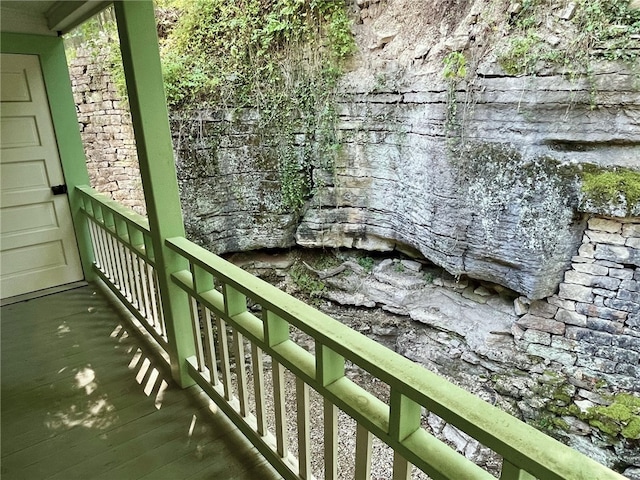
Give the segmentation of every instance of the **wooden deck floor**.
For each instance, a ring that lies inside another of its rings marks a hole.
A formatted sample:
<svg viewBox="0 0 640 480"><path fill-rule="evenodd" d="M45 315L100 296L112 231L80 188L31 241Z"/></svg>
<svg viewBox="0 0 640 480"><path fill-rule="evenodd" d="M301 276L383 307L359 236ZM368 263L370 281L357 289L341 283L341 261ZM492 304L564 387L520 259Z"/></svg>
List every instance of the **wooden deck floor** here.
<svg viewBox="0 0 640 480"><path fill-rule="evenodd" d="M136 336L128 333L124 323L105 298L91 285L1 308L1 476L3 480L22 479L117 479L281 479L257 452L224 416L202 400L196 388L181 390L174 386L166 372Z"/></svg>

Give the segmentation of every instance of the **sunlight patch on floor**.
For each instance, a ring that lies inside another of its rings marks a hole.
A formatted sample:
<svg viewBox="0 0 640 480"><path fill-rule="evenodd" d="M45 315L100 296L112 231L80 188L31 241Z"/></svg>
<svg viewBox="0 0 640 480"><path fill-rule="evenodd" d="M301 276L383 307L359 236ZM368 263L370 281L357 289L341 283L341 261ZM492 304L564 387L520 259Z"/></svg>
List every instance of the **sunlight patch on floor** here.
<svg viewBox="0 0 640 480"><path fill-rule="evenodd" d="M75 388L80 389L84 389L87 395L91 395L97 388L97 384L95 381L95 374L94 370L88 367L80 369L75 376L76 383Z"/></svg>
<svg viewBox="0 0 640 480"><path fill-rule="evenodd" d="M71 331L70 327L68 326L66 322L62 322L62 324L58 326L57 331L57 333L56 331L58 337L62 337L66 334L70 333Z"/></svg>

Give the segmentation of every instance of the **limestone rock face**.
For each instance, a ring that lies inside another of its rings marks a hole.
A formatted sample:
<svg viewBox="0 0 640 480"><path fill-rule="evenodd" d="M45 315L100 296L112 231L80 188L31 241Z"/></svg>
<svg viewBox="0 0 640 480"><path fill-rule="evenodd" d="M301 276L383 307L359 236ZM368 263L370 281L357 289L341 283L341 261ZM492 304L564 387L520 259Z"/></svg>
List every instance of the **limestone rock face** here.
<svg viewBox="0 0 640 480"><path fill-rule="evenodd" d="M298 224L299 215L286 210L282 204L278 174L278 160L270 149L259 142L260 131L254 124L256 117L252 111L240 113L241 118L230 119L231 114L227 112L200 111L197 117L175 118L172 123L178 180L186 230L190 239L215 253L236 252L266 248L286 248L295 244L294 234ZM244 131L239 130L238 124L243 125Z"/></svg>
<svg viewBox="0 0 640 480"><path fill-rule="evenodd" d="M430 2L412 0L355 2L356 21L353 27L360 50L338 88L337 157L329 163L322 155L322 148L311 147L316 158L304 167L301 161L298 175L312 180L303 206L293 213L282 204L282 158L251 112L241 112L242 121L231 121L229 112L205 112L189 126L173 125L186 226L190 237L215 252L287 247L296 243L306 247L341 247L385 251L396 249L431 260L455 275L463 275L504 285L535 300L553 295L581 242L587 213L623 217L640 215L640 204L632 205L623 196L613 205L596 205L582 192L582 172L589 168L640 168L640 95L634 73L617 64L594 64L591 75L577 73L572 79L543 67L536 77L507 75L496 60L497 50L483 24L486 19L504 19L506 12L485 12L486 2L470 2L451 8L432 8ZM443 56L461 49L469 62L469 72L462 78L446 80L443 76ZM292 142L292 156L302 158L320 134L305 138L301 131Z"/></svg>
<svg viewBox="0 0 640 480"><path fill-rule="evenodd" d="M581 242L586 211L615 216L639 215L640 205L615 204L608 210L584 202L580 177L584 165L637 167L640 156L640 96L635 92L631 75L603 66L599 78L602 101L597 109L591 110L588 84L566 80L561 76L526 78L501 76L488 64L479 69L486 74L477 78L470 97L461 88L456 94L456 115L451 117L446 84L435 75L415 70L384 83L361 70L345 77L340 89L338 135L341 149L332 169L316 168L309 174L314 181L306 205L296 214L283 207L277 155L265 140L250 112L245 112L240 127L220 113L202 112L197 122L173 124L185 221L190 237L215 252L288 247L296 243L306 247L341 247L385 251L396 249L415 255L421 255L456 275L464 274L503 285L534 299L553 295Z"/></svg>
<svg viewBox="0 0 640 480"><path fill-rule="evenodd" d="M447 115L445 86L425 88L427 76L406 78L382 92L371 92L364 77L345 79L340 126L343 142L341 157L335 167L334 183L312 199L295 237L302 246L354 247L375 250L406 249L410 247L450 272L499 283L535 299L553 294L580 243L584 224L578 209L582 195L579 178L582 164L636 166L640 156L640 96L633 96L631 81L623 72L610 73L611 104L591 113L587 104L572 104L570 91L577 86L560 77L522 78L488 75L479 79L472 104L459 97L456 115L465 117L463 127Z"/></svg>

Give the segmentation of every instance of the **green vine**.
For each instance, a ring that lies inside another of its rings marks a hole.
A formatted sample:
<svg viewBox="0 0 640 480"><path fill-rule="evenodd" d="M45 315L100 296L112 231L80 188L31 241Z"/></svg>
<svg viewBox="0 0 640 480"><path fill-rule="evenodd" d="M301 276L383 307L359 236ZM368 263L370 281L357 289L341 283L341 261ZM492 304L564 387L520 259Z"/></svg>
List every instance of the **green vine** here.
<svg viewBox="0 0 640 480"><path fill-rule="evenodd" d="M258 112L257 130L262 134L261 147L273 150L269 157L276 159L281 189L283 210L299 211L314 187L312 172L314 167L331 168L338 149L335 128L334 90L346 59L356 50L345 3L326 0L247 0L236 2L221 0L176 0L165 5L179 11L178 19L162 42L161 48L168 101L173 110L187 110L194 108L252 109Z"/></svg>
<svg viewBox="0 0 640 480"><path fill-rule="evenodd" d="M460 128L460 123L458 119L458 110L457 89L459 84L467 75L467 60L463 53L455 51L445 56L443 60L443 69L442 74L446 81L447 85L446 114L446 119L445 123L446 133L449 137L457 138Z"/></svg>
<svg viewBox="0 0 640 480"><path fill-rule="evenodd" d="M633 62L639 58L638 48L632 48L640 31L640 9L631 9L629 0L578 0L575 4L575 11L571 14L567 14L564 19L559 19L560 11L553 12L555 4L549 0L525 0L517 3L516 13L511 18L511 40L499 56L498 60L505 72L511 75L531 75L544 67L560 67L568 75L572 77L589 72L594 61L601 60L616 60ZM561 44L562 39L545 36L541 26L547 24L549 19L555 17L559 25L572 34L563 36L571 40ZM516 6L516 1L512 0L512 5Z"/></svg>

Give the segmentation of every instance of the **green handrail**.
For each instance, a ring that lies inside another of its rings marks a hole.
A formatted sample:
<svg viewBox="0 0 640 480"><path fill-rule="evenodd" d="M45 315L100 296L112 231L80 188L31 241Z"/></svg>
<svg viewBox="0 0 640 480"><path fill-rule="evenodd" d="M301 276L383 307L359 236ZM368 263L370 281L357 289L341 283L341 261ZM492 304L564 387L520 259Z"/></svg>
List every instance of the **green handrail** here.
<svg viewBox="0 0 640 480"><path fill-rule="evenodd" d="M269 323L245 312L241 316L225 313L226 293L198 288L190 271L175 272L173 280L191 296L219 315L315 389L361 423L403 456L430 475L440 478L482 478L487 474L464 458L420 428L419 418L422 406L452 425L468 434L503 457L506 466L502 478L525 478L524 472L543 480L566 479L578 480L623 479L620 475L407 359L184 238L180 237L166 240L168 247L188 260L194 271L206 272L216 280L258 303L262 308L314 338L317 346L315 356L298 346L286 336L278 343L272 344L268 339ZM391 389L391 405L386 405L341 375L327 381L325 370L341 369L321 358L351 361L389 385ZM253 318L254 328L247 328L247 315ZM262 322L263 331L256 335L256 322Z"/></svg>

